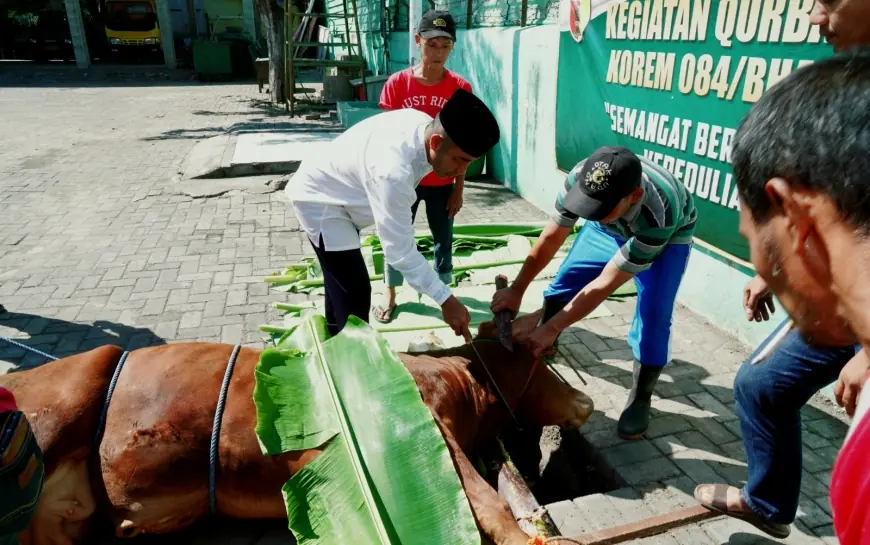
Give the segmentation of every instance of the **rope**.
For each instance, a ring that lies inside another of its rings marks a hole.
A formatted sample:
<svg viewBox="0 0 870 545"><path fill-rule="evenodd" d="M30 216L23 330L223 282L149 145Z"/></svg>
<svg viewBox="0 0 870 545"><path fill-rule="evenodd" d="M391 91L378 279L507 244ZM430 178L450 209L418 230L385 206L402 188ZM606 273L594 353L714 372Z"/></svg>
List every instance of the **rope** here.
<svg viewBox="0 0 870 545"><path fill-rule="evenodd" d="M105 401L101 413L99 422L94 439L94 444L95 448L98 446L102 438L107 415L108 408L116 386L118 378L130 352L125 351L116 365L112 378L110 382Z"/></svg>
<svg viewBox="0 0 870 545"><path fill-rule="evenodd" d="M23 349L41 356L49 360L54 361L58 360L58 358L37 349L8 338L6 337L0 337L0 340Z"/></svg>
<svg viewBox="0 0 870 545"><path fill-rule="evenodd" d="M232 376L234 367L242 345L236 345L230 357L225 373L219 396L218 402L215 414L211 438L209 461L209 502L211 514L217 514L216 495L216 489L215 485L220 431L225 402L230 380Z"/></svg>

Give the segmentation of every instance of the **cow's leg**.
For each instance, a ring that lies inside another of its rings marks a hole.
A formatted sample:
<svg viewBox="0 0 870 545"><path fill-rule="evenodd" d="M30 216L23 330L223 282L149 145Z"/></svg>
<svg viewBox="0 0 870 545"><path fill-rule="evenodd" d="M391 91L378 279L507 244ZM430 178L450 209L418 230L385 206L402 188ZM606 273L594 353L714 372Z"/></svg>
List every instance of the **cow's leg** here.
<svg viewBox="0 0 870 545"><path fill-rule="evenodd" d="M448 429L439 421L440 426L479 527L488 538L496 545L526 545L530 537L522 531L513 516L508 505L497 493L480 475L459 446Z"/></svg>

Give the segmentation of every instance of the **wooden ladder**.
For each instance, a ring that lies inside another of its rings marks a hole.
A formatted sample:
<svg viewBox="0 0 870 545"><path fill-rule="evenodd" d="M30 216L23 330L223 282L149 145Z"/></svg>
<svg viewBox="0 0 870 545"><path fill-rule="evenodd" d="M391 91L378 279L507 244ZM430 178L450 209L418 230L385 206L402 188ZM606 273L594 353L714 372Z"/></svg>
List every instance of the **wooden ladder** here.
<svg viewBox="0 0 870 545"><path fill-rule="evenodd" d="M286 101L285 108L291 117L296 116L297 105L304 105L310 109L331 110L332 106L313 100L297 99L296 94L299 89L297 85L298 76L297 69L308 67L329 67L358 69L362 80L362 87L366 88L366 62L362 55L361 36L357 5L357 0L342 0L342 8L340 12L327 13L299 12L293 9L291 0L285 0L285 89ZM296 30L302 23L303 18L308 18L309 23L314 25L317 19L344 19L345 41L334 42L303 41L307 30L300 35L303 40L295 41L294 36ZM324 47L329 51L335 48L347 48L349 60L305 58L298 56L305 47ZM310 1L309 10L314 3Z"/></svg>

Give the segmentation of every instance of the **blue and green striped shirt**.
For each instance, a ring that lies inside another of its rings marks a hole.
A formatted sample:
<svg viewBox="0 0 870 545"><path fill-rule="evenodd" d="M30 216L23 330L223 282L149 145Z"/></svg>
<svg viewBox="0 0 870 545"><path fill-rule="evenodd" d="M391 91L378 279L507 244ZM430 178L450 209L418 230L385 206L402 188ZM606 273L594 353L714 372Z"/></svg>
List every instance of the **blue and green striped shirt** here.
<svg viewBox="0 0 870 545"><path fill-rule="evenodd" d="M613 258L613 263L622 271L633 274L639 273L647 269L668 244L691 244L695 230L697 213L692 196L680 182L667 170L644 157L640 156L642 164L644 197L622 217L610 224L600 224L608 233L626 241ZM574 189L583 160L569 173L564 187L557 199L554 220L560 226L573 227L580 217L562 205L568 193Z"/></svg>

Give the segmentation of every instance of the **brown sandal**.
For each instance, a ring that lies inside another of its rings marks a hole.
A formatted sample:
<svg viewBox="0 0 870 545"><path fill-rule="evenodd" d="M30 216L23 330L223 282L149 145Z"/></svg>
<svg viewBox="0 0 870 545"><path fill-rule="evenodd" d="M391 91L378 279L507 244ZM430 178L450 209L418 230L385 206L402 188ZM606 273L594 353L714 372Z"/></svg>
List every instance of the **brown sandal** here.
<svg viewBox="0 0 870 545"><path fill-rule="evenodd" d="M790 525L775 523L767 520L750 509L740 512L729 510L727 500L728 485L722 484L703 484L697 486L694 492L695 499L703 506L708 509L736 519L743 520L776 539L785 539L790 535L791 529ZM701 498L711 497L705 493L709 491L712 486L712 501L708 502Z"/></svg>

